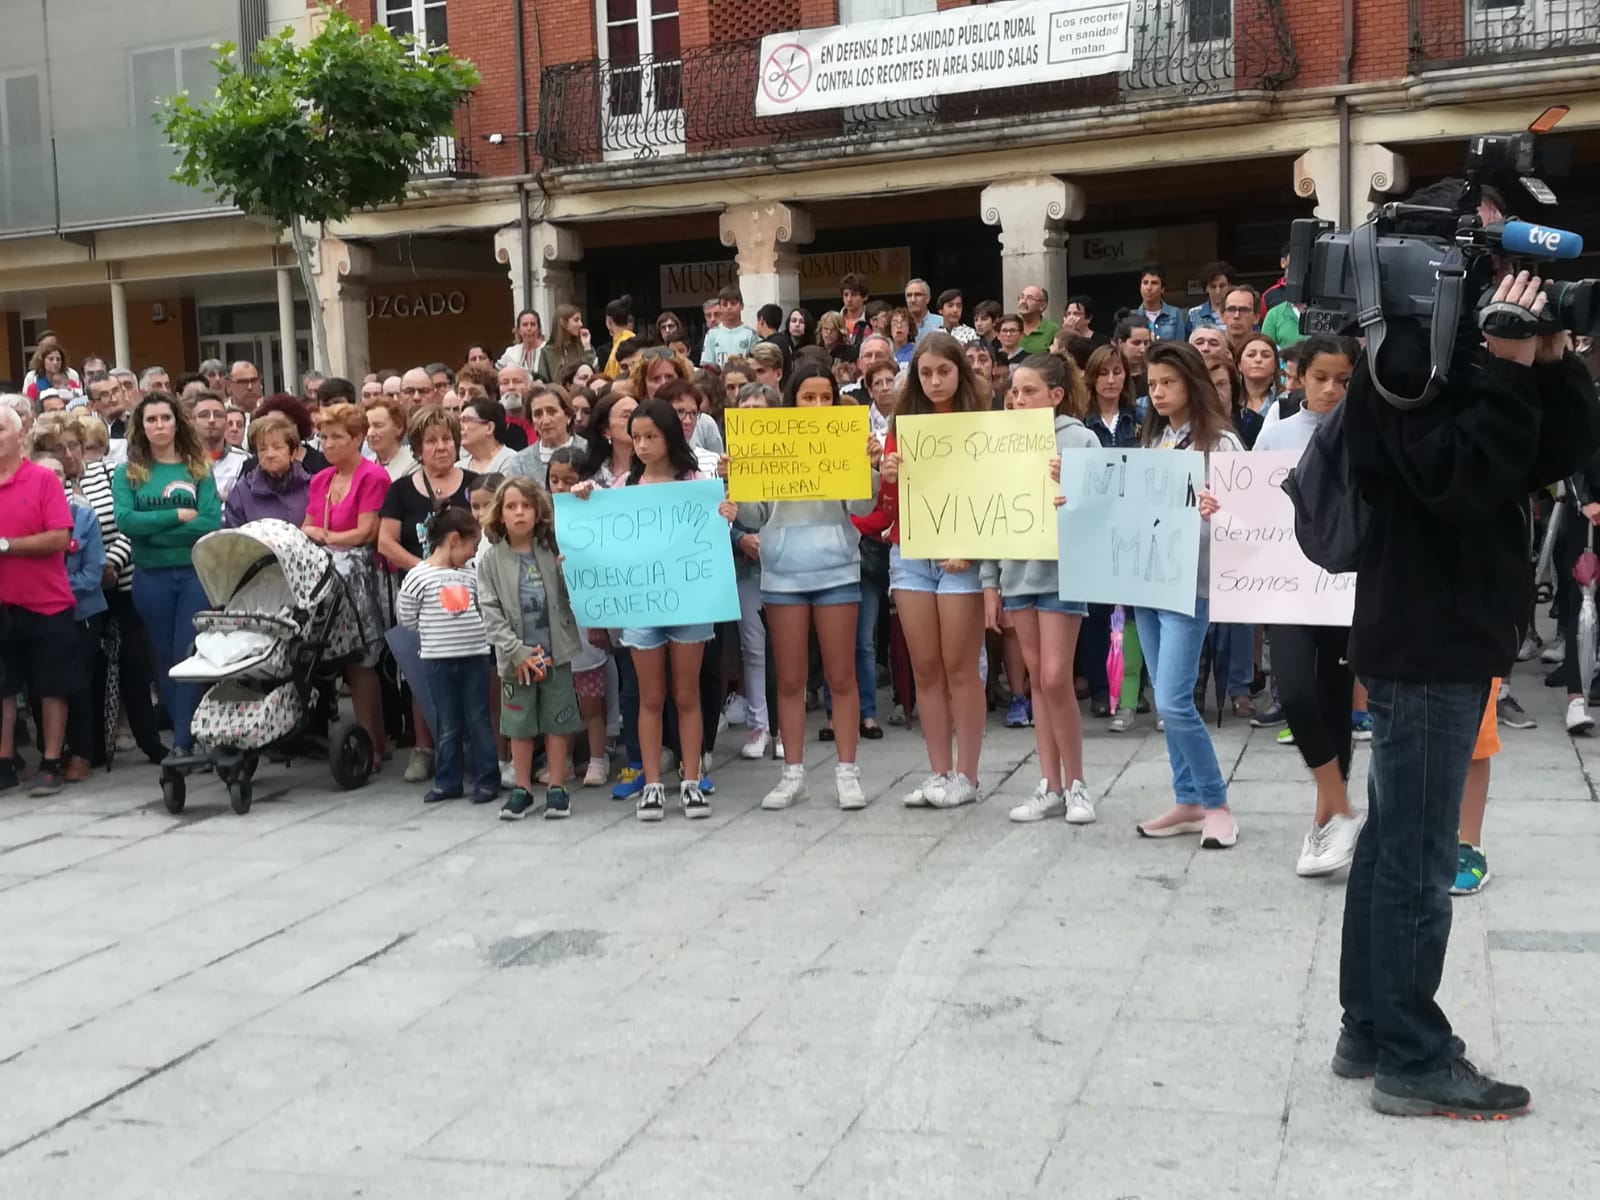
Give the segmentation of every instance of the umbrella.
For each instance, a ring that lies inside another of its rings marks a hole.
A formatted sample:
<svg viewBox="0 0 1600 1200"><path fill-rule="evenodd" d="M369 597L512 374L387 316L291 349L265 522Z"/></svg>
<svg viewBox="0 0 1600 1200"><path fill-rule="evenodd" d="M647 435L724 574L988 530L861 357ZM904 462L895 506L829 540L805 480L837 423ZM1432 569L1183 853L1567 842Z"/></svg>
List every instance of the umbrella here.
<svg viewBox="0 0 1600 1200"><path fill-rule="evenodd" d="M1119 706L1124 668L1123 634L1126 618L1125 611L1122 606L1118 605L1113 608L1110 619L1109 648L1106 663L1106 669L1109 693L1109 706L1113 714L1119 711Z"/></svg>
<svg viewBox="0 0 1600 1200"><path fill-rule="evenodd" d="M1595 671L1597 630L1596 585L1600 578L1600 559L1594 551L1594 528L1591 524L1589 531L1589 544L1580 555L1573 568L1573 578L1579 584L1582 594L1581 605L1577 623L1577 663L1581 693L1587 697Z"/></svg>
<svg viewBox="0 0 1600 1200"><path fill-rule="evenodd" d="M119 621L113 616L105 622L101 643L101 650L106 662L102 699L105 770L111 769L116 750L117 732L120 721L120 675L121 629Z"/></svg>
<svg viewBox="0 0 1600 1200"><path fill-rule="evenodd" d="M915 687L908 645L898 612L892 609L890 623L890 646L889 651L892 691L905 716L907 729L911 727L915 708Z"/></svg>
<svg viewBox="0 0 1600 1200"><path fill-rule="evenodd" d="M1547 599L1554 593L1553 550L1558 530L1567 506L1557 502L1547 522L1545 533L1538 555L1534 580L1536 592Z"/></svg>

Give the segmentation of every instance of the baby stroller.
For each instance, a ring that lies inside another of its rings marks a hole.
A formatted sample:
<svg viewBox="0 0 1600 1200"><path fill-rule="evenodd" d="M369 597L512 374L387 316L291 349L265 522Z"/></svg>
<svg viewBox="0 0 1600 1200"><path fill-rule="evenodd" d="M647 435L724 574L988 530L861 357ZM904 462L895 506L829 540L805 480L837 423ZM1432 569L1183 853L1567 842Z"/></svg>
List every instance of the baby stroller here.
<svg viewBox="0 0 1600 1200"><path fill-rule="evenodd" d="M287 764L294 757L327 756L335 784L346 790L364 785L371 773L372 746L368 732L351 718L339 718L338 685L340 670L365 652L359 621L330 553L285 521L262 520L210 533L195 543L192 562L208 600L217 607L195 614L195 653L171 669L173 680L211 683L193 717L194 753L165 762L160 782L167 811L181 814L186 801L186 776L195 769L212 768L228 789L233 810L242 816L252 807L252 779L262 755Z"/></svg>

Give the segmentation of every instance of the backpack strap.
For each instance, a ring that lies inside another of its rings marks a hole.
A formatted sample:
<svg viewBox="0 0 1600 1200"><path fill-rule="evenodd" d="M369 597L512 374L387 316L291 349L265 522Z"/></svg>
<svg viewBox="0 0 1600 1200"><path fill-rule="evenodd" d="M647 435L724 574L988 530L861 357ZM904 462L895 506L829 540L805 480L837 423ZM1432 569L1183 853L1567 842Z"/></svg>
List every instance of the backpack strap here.
<svg viewBox="0 0 1600 1200"><path fill-rule="evenodd" d="M1460 248L1452 245L1444 252L1437 270L1438 287L1430 333L1431 362L1429 376L1419 394L1405 397L1389 390L1378 375L1378 357L1387 334L1387 324L1382 309L1377 229L1371 220L1351 231L1350 252L1356 288L1357 320L1367 338L1366 350L1373 386L1387 402L1405 411L1429 403L1447 383L1447 374L1453 356L1462 303L1466 264Z"/></svg>

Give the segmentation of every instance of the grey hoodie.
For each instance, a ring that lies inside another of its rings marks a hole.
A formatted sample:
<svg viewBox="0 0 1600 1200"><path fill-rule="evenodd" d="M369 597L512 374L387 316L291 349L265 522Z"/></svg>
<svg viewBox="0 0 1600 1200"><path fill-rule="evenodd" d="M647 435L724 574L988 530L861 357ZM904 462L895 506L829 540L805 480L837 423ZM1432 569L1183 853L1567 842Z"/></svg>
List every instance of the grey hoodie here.
<svg viewBox="0 0 1600 1200"><path fill-rule="evenodd" d="M745 529L759 531L762 590L784 593L810 592L855 584L860 582L860 536L850 519L852 515L865 516L873 511L879 487L879 473L872 471L872 498L856 501L787 501L738 504L737 524Z"/></svg>
<svg viewBox="0 0 1600 1200"><path fill-rule="evenodd" d="M998 588L1002 595L1014 597L1059 594L1059 568L1056 560L986 560L979 563L980 580L984 588ZM1071 449L1100 449L1102 445L1097 435L1087 429L1082 420L1068 415L1056 415L1054 422L1057 450L1062 454Z"/></svg>

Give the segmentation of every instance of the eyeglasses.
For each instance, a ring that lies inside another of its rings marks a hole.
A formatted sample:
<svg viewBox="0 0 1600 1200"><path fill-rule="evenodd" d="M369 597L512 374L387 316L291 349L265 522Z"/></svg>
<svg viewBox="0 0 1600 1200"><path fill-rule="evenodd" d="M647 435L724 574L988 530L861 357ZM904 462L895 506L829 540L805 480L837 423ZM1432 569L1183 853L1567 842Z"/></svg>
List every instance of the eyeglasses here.
<svg viewBox="0 0 1600 1200"><path fill-rule="evenodd" d="M250 386L259 386L262 378L258 375L256 376L232 379L232 383Z"/></svg>
<svg viewBox="0 0 1600 1200"><path fill-rule="evenodd" d="M1250 306L1225 306L1223 312L1227 315L1249 315L1253 313L1254 309Z"/></svg>
<svg viewBox="0 0 1600 1200"><path fill-rule="evenodd" d="M640 351L640 357L647 361L672 360L675 356L675 352L669 347L655 347Z"/></svg>
<svg viewBox="0 0 1600 1200"><path fill-rule="evenodd" d="M432 393L436 389L431 385L429 386L403 386L401 389L402 394L418 396Z"/></svg>

